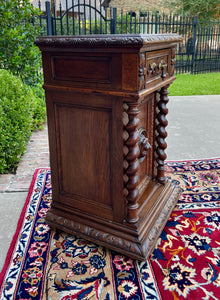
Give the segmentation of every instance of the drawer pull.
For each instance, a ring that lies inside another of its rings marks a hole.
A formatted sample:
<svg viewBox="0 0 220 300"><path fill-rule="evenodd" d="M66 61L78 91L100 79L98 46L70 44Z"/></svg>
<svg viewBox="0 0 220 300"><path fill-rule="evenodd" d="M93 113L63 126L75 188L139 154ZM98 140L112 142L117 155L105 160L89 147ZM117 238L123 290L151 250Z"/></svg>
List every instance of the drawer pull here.
<svg viewBox="0 0 220 300"><path fill-rule="evenodd" d="M155 71L157 65L154 61L153 63L150 63L149 68L149 70Z"/></svg>
<svg viewBox="0 0 220 300"><path fill-rule="evenodd" d="M164 80L166 76L165 71L166 66L167 68L167 63L163 60L162 60L158 63L155 62L149 63L149 66L147 71L148 75L150 75L154 77L154 76L161 75L162 80Z"/></svg>
<svg viewBox="0 0 220 300"><path fill-rule="evenodd" d="M140 153L138 158L141 163L145 158L149 149L151 148L151 146L149 142L147 137L147 133L145 129L141 128L139 129L140 137L138 145L139 144Z"/></svg>
<svg viewBox="0 0 220 300"><path fill-rule="evenodd" d="M161 70L165 68L166 66L167 68L167 63L166 63L162 60L159 64L159 69L161 69Z"/></svg>
<svg viewBox="0 0 220 300"><path fill-rule="evenodd" d="M162 80L164 80L166 76L165 72L164 74L164 70L167 66L167 62L166 64L163 60L159 63L159 68L161 71L161 76Z"/></svg>

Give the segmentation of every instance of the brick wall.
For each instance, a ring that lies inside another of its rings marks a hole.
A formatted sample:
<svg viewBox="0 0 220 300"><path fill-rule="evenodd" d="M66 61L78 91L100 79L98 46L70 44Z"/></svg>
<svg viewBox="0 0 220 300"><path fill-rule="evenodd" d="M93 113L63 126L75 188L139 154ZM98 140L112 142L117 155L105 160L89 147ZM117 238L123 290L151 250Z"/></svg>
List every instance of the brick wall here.
<svg viewBox="0 0 220 300"><path fill-rule="evenodd" d="M161 7L160 0L159 1L157 0L111 0L110 5L112 7L116 7L119 9L123 9L124 13L126 11L149 11L154 11L159 10L157 11L165 12L165 10Z"/></svg>

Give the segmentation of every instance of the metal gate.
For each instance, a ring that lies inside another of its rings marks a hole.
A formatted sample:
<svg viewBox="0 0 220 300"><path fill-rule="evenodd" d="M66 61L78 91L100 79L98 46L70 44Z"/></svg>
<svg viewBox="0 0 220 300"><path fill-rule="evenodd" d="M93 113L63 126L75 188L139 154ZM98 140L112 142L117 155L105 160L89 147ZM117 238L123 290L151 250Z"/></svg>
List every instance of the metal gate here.
<svg viewBox="0 0 220 300"><path fill-rule="evenodd" d="M48 1L45 2L45 11L43 11L40 1L39 4L39 8L43 13L40 17L40 23L42 30L42 34L46 33L48 35L76 35L99 34L116 34L116 29L117 15L116 8L110 9L102 6L101 0L65 0L65 4L63 7L61 1L58 7L53 0L52 3Z"/></svg>

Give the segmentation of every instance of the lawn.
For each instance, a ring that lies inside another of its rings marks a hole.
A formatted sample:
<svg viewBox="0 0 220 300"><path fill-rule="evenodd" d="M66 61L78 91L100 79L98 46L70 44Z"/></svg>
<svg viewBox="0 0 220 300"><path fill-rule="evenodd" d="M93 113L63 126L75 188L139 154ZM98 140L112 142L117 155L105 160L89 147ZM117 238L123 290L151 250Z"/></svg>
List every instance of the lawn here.
<svg viewBox="0 0 220 300"><path fill-rule="evenodd" d="M174 82L169 88L170 93L168 94L171 96L195 95L219 95L220 93L220 72L218 73L207 73L191 75L192 74L182 74L176 75L176 79Z"/></svg>

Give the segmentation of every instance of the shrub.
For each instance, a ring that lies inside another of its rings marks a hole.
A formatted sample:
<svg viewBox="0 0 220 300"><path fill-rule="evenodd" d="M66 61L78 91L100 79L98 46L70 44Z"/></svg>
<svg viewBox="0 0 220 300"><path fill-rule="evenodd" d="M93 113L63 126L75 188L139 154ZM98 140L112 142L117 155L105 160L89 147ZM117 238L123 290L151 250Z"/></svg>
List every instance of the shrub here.
<svg viewBox="0 0 220 300"><path fill-rule="evenodd" d="M15 169L19 160L25 149L33 127L33 120L36 104L39 100L35 96L31 88L23 83L20 79L11 74L5 70L0 70L0 173L6 173L9 171L13 172Z"/></svg>
<svg viewBox="0 0 220 300"><path fill-rule="evenodd" d="M0 1L0 68L10 70L15 75L21 77L22 80L29 85L34 86L40 82L39 80L38 73L41 67L41 58L39 49L34 44L34 40L40 33L40 26L33 26L33 19L40 13L38 9L35 8L31 5L29 0L6 0L4 1Z"/></svg>
<svg viewBox="0 0 220 300"><path fill-rule="evenodd" d="M35 95L32 100L35 102L33 120L33 128L39 128L45 120L46 116L45 98L42 87L43 79L40 73L42 66L40 50L34 44L34 40L40 33L40 28L39 24L32 25L35 17L39 16L40 12L39 10L33 7L29 0L6 0L4 1L0 1L0 68L8 70L15 75L21 78L23 82L31 86Z"/></svg>
<svg viewBox="0 0 220 300"><path fill-rule="evenodd" d="M32 87L32 91L33 91L35 97L33 102L34 106L32 125L32 130L38 129L42 129L42 126L46 119L46 113L45 96L44 91L42 88L41 82L40 84L39 82L36 86ZM42 81L43 83L43 78Z"/></svg>
<svg viewBox="0 0 220 300"><path fill-rule="evenodd" d="M120 15L117 16L117 33L120 34L124 34L131 33L129 34L135 33L139 33L140 31L140 29L136 19L136 16L134 17L131 15L127 13L126 14Z"/></svg>

